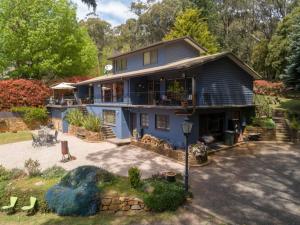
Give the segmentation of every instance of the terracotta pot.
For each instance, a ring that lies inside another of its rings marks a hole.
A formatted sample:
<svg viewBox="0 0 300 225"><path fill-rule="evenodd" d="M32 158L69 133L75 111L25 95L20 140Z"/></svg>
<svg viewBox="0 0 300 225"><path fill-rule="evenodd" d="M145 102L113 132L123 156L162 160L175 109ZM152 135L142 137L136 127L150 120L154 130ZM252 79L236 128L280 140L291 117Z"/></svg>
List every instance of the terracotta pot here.
<svg viewBox="0 0 300 225"><path fill-rule="evenodd" d="M166 176L167 181L171 182L175 182L176 180L176 173L172 172L168 172L167 171Z"/></svg>
<svg viewBox="0 0 300 225"><path fill-rule="evenodd" d="M181 106L185 108L189 107L188 106L188 101L181 101Z"/></svg>

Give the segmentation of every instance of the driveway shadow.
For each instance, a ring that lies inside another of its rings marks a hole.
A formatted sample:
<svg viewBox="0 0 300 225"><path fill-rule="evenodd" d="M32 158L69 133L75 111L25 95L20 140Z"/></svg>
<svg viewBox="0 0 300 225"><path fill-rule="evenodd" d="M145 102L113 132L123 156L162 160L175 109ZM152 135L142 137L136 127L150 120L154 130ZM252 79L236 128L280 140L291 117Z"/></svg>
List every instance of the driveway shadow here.
<svg viewBox="0 0 300 225"><path fill-rule="evenodd" d="M138 167L142 172L142 178L149 177L154 174L165 171L169 171L182 172L184 166L167 158L146 150L133 146L129 145L125 146L108 149L103 150L91 153L86 156L86 159L94 163L98 163L103 168L123 176L127 176L128 169L134 166Z"/></svg>
<svg viewBox="0 0 300 225"><path fill-rule="evenodd" d="M238 148L234 151L217 154L214 158L214 163L207 167L191 170L191 180L192 190L195 196L191 207L196 211L206 211L221 218L233 224L257 224L261 225L280 224L300 224L300 150L294 146L287 145L263 144L258 144L254 150L242 148Z"/></svg>

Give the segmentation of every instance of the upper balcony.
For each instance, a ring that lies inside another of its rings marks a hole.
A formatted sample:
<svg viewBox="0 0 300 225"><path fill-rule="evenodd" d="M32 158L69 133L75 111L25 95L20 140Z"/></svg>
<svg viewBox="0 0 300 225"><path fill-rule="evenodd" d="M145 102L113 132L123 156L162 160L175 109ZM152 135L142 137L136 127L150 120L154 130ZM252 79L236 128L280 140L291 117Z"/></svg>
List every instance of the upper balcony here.
<svg viewBox="0 0 300 225"><path fill-rule="evenodd" d="M107 94L101 98L94 99L95 104L106 105L135 106L141 106L175 107L199 107L197 108L206 107L221 107L244 106L248 106L253 105L253 94L235 95L228 95L213 93L208 93L196 94L194 95L188 91L184 91L180 93L176 92L162 92L131 92L127 95L121 96L115 96L111 94Z"/></svg>

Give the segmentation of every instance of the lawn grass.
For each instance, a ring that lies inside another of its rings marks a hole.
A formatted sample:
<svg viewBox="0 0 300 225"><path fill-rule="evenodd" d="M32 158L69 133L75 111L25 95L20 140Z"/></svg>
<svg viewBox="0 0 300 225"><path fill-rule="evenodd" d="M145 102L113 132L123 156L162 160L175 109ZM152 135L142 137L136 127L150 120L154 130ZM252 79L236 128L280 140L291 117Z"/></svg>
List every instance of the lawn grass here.
<svg viewBox="0 0 300 225"><path fill-rule="evenodd" d="M143 193L131 187L129 180L127 177L115 176L115 177L112 182L102 182L98 185L104 195L109 195L117 193L120 195L122 195L130 197L141 197Z"/></svg>
<svg viewBox="0 0 300 225"><path fill-rule="evenodd" d="M56 184L60 181L60 178L45 179L41 177L36 177L28 178L30 177L25 177L25 178L14 180L11 182L11 186L13 186L15 190L16 189L29 190L41 191L45 191L45 192L51 187Z"/></svg>
<svg viewBox="0 0 300 225"><path fill-rule="evenodd" d="M170 220L176 215L175 212L167 212L158 214L150 213L142 213L135 215L118 216L113 214L104 214L104 213L89 217L61 217L51 213L45 214L41 214L39 213L32 216L27 216L23 213L19 213L11 215L7 215L3 213L0 213L0 224L11 225L73 225L113 225L150 224L157 223L162 221L166 221Z"/></svg>
<svg viewBox="0 0 300 225"><path fill-rule="evenodd" d="M18 142L24 141L31 140L31 132L27 131L20 131L16 133L10 132L0 133L0 145L3 144L13 143Z"/></svg>

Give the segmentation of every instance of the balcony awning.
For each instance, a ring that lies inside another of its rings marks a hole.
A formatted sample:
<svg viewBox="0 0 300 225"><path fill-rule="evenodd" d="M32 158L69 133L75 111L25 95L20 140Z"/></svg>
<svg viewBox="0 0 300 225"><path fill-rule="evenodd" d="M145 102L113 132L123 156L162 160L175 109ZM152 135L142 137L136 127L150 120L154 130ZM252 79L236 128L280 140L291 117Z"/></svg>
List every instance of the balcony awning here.
<svg viewBox="0 0 300 225"><path fill-rule="evenodd" d="M64 83L61 83L57 85L51 87L51 89L56 90L71 90L75 89L75 87L71 85L75 85L72 83L68 83L62 82Z"/></svg>

